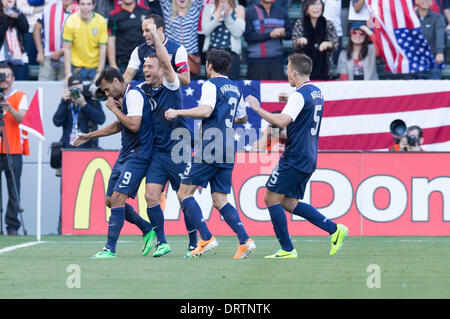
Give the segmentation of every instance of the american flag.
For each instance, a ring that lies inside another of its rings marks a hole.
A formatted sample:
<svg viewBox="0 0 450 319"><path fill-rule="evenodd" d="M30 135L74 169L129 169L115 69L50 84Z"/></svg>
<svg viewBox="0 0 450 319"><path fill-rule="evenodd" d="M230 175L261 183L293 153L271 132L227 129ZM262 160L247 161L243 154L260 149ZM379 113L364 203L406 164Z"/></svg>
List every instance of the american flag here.
<svg viewBox="0 0 450 319"><path fill-rule="evenodd" d="M392 145L394 140L390 132L390 123L396 119L403 119L408 126L417 125L424 130L424 143L423 148L427 151L450 151L450 81L418 80L385 80L383 81L338 81L314 82L323 92L325 100L319 143L319 151L386 151ZM281 92L289 94L295 90L287 82L265 81L247 81L236 81L245 97L250 94L259 99L263 108L271 112L283 110L284 105L278 101L278 96ZM203 80L192 81L189 86L182 87L185 109L198 106ZM258 130L264 128L265 122L255 113L247 107L248 124L238 126L247 130L252 128ZM246 142L240 151L249 150L254 140ZM241 138L235 135L235 140Z"/></svg>
<svg viewBox="0 0 450 319"><path fill-rule="evenodd" d="M437 65L429 45L423 35L421 29L421 25L413 6L413 1L409 0L366 0L366 4L370 13L374 18L374 35L381 54L386 64L386 70L392 73L399 74L415 73L432 69Z"/></svg>

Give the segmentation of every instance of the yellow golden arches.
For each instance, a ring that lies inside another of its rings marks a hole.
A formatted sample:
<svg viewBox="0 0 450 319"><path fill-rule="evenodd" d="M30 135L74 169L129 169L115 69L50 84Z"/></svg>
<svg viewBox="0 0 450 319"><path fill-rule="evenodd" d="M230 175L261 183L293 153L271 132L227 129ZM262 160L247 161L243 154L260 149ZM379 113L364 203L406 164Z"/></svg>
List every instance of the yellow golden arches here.
<svg viewBox="0 0 450 319"><path fill-rule="evenodd" d="M89 229L90 212L91 204L91 198L97 171L100 171L103 179L104 193L106 193L108 182L112 169L108 162L103 158L97 157L90 162L85 169L79 185L75 204L74 215L74 229ZM111 213L109 208L105 206L105 215L107 221Z"/></svg>

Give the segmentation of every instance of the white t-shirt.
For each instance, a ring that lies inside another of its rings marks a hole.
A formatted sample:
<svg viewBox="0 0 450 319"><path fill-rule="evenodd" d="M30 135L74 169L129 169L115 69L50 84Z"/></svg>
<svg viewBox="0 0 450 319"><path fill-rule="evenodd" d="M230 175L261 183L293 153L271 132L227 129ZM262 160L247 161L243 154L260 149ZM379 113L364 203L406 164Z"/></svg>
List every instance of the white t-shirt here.
<svg viewBox="0 0 450 319"><path fill-rule="evenodd" d="M331 21L333 24L336 30L338 36L341 37L343 34L342 30L341 13L341 9L342 1L340 0L323 0L324 2L324 10L323 15L326 19Z"/></svg>

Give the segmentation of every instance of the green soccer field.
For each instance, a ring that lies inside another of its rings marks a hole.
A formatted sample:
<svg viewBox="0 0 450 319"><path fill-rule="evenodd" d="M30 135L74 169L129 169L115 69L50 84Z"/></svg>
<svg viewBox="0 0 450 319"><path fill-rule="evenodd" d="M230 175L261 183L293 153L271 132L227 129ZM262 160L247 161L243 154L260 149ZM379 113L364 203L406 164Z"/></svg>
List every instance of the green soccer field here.
<svg viewBox="0 0 450 319"><path fill-rule="evenodd" d="M299 254L299 259L277 260L263 259L265 255L274 253L279 247L275 237L254 237L257 248L254 254L244 260L232 260L238 243L234 237L218 237L219 247L199 258L191 259L183 258L187 244L187 236L167 236L173 252L161 258L141 255L142 238L138 236L121 236L117 248L118 257L114 259L93 260L89 258L103 247L107 236L44 236L41 243L16 249L12 246L35 241L34 237L13 237L1 236L0 241L0 298L89 298L228 299L252 299L271 298L275 299L336 298L450 298L450 237L347 237L344 245L338 255L333 257L328 256L330 245L328 237L292 237L294 244ZM72 286L79 282L79 288Z"/></svg>

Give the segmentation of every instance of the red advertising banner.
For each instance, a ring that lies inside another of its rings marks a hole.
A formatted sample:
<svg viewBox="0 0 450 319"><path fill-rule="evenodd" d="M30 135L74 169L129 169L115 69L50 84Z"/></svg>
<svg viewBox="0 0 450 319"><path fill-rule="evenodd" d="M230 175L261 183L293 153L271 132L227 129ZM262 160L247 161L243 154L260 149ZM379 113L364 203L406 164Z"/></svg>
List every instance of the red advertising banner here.
<svg viewBox="0 0 450 319"><path fill-rule="evenodd" d="M334 221L349 226L351 236L375 236L380 235L399 236L416 235L437 236L450 235L450 171L448 167L450 160L450 153L393 153L379 152L325 153L321 152L318 158L318 166L309 183L303 201L310 203L326 216ZM107 223L110 213L104 203L109 176L119 152L112 151L87 151L72 150L63 152L62 181L62 234L107 234ZM280 154L276 153L237 153L233 176L233 188L228 197L231 204L237 208L248 233L252 236L274 234L268 211L264 203L265 184L273 167L277 164ZM194 195L202 209L204 217L214 235L233 235L232 231L221 218L219 212L213 208L209 187L198 191ZM186 234L183 216L175 193L169 185L167 189L165 215L165 229L167 235L179 235ZM296 216L287 213L290 235L328 235L328 234ZM147 219L145 197L145 186L143 181L136 198L128 201L143 218ZM122 234L140 234L139 228L125 222Z"/></svg>

